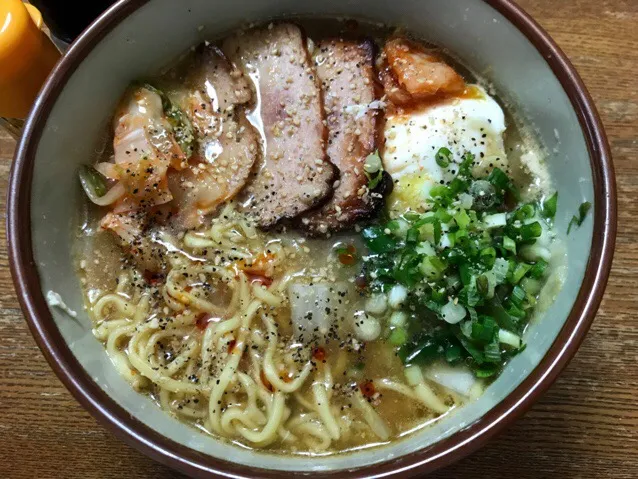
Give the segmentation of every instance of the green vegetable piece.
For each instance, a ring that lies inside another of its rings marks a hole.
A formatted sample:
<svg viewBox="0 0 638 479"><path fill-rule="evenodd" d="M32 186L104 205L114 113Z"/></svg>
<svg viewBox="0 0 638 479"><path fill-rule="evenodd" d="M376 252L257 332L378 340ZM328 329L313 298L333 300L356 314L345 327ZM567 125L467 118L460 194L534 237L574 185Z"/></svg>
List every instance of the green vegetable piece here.
<svg viewBox="0 0 638 479"><path fill-rule="evenodd" d="M411 364L415 363L419 364L423 364L440 357L443 344L441 340L431 335L427 335L416 344L409 343L400 348L398 355L404 364Z"/></svg>
<svg viewBox="0 0 638 479"><path fill-rule="evenodd" d="M423 274L428 281L434 281L440 279L447 266L444 261L439 258L435 256L429 256L425 257L421 263L420 269Z"/></svg>
<svg viewBox="0 0 638 479"><path fill-rule="evenodd" d="M435 245L438 245L440 241L442 230L441 223L439 219L434 216L429 216L419 220L414 226L419 232L420 236L419 235L420 240L425 241L429 241Z"/></svg>
<svg viewBox="0 0 638 479"><path fill-rule="evenodd" d="M483 312L484 312L494 318L498 324L500 328L515 332L519 332L519 327L517 319L511 316L504 307L496 294L493 299L483 308Z"/></svg>
<svg viewBox="0 0 638 479"><path fill-rule="evenodd" d="M486 297L489 295L490 288L489 279L486 274L482 274L476 278L476 286L478 291L481 296Z"/></svg>
<svg viewBox="0 0 638 479"><path fill-rule="evenodd" d="M460 360L462 356L461 357L462 351L460 345L449 345L445 351L445 358L448 363L454 363Z"/></svg>
<svg viewBox="0 0 638 479"><path fill-rule="evenodd" d="M535 214L535 209L533 205L529 204L525 204L516 210L514 214L514 219L521 221L532 218Z"/></svg>
<svg viewBox="0 0 638 479"><path fill-rule="evenodd" d="M362 234L363 238L366 242L366 244L371 251L375 253L387 253L396 249L397 246L396 241L392 236L386 235L381 227L373 226L363 230Z"/></svg>
<svg viewBox="0 0 638 479"><path fill-rule="evenodd" d="M438 288L440 289L434 288L436 289L433 289L431 294L432 296L432 300L438 302L443 302L447 300L447 290L444 288Z"/></svg>
<svg viewBox="0 0 638 479"><path fill-rule="evenodd" d="M541 291L542 285L539 280L531 278L524 278L521 282L521 288L528 294L532 296L536 295Z"/></svg>
<svg viewBox="0 0 638 479"><path fill-rule="evenodd" d="M383 177L383 171L381 170L373 174L364 171L365 174L368 180L368 188L369 190L373 190L377 188L377 187L380 183Z"/></svg>
<svg viewBox="0 0 638 479"><path fill-rule="evenodd" d="M461 209L459 212L454 215L454 219L460 229L464 229L468 227L470 223L471 220L465 210Z"/></svg>
<svg viewBox="0 0 638 479"><path fill-rule="evenodd" d="M471 338L475 340L486 344L493 341L494 336L498 334L499 327L495 320L489 316L480 316L478 321L472 322Z"/></svg>
<svg viewBox="0 0 638 479"><path fill-rule="evenodd" d="M484 356L485 362L494 363L500 364L502 360L501 349L497 335L492 341L485 346L484 351Z"/></svg>
<svg viewBox="0 0 638 479"><path fill-rule="evenodd" d="M521 308L524 301L526 297L526 293L524 289L517 285L513 288L511 295L510 296L510 302L516 306L516 307Z"/></svg>
<svg viewBox="0 0 638 479"><path fill-rule="evenodd" d="M480 251L480 259L483 264L488 267L491 268L494 264L496 257L496 251L494 247L490 246L485 248Z"/></svg>
<svg viewBox="0 0 638 479"><path fill-rule="evenodd" d="M548 263L542 259L538 259L536 263L532 266L529 272L530 277L536 279L540 279L543 277L548 266Z"/></svg>
<svg viewBox="0 0 638 479"><path fill-rule="evenodd" d="M427 201L430 212L423 214L409 212L383 225L366 228L361 234L370 252L362 268L371 291L388 292L394 285L401 284L411 288L404 306L410 310L410 322L391 324L386 341L398 348L397 354L405 364L421 364L444 359L449 363L466 362L478 377L491 377L499 373L505 361L520 351L502 338L520 337L536 304L536 297L549 268L545 261L529 258L524 262L524 251L529 247L540 248L536 241L551 224L557 202L557 194L540 203L514 204L519 194L512 180L504 171L495 168L486 179L474 179L472 175L473 155L466 154L455 178L449 184L433 186ZM467 315L456 324L443 321L442 312L451 300L463 307ZM438 151L438 164L450 166L452 155L446 148Z"/></svg>
<svg viewBox="0 0 638 479"><path fill-rule="evenodd" d="M475 362L479 365L483 364L485 362L485 358L483 350L479 347L475 345L472 341L463 335L459 330L455 335L458 340L466 351L468 352Z"/></svg>
<svg viewBox="0 0 638 479"><path fill-rule="evenodd" d="M159 95L161 99L164 113L173 130L174 136L177 143L187 158L191 157L194 151L195 145L195 135L193 127L189 119L183 111L173 104L165 93L152 85L147 83L142 86L147 89Z"/></svg>
<svg viewBox="0 0 638 479"><path fill-rule="evenodd" d="M569 224L567 230L567 234L569 234L573 225L580 227L584 221L588 212L591 208L591 202L583 202L579 207L579 216L574 215Z"/></svg>
<svg viewBox="0 0 638 479"><path fill-rule="evenodd" d="M94 199L99 198L105 195L107 191L107 187L106 178L93 167L88 165L81 165L78 174L79 174L79 178L83 188L89 197Z"/></svg>
<svg viewBox="0 0 638 479"><path fill-rule="evenodd" d="M453 218L453 216L447 212L444 208L439 208L435 213L436 218L440 220L442 224L446 224L450 222Z"/></svg>
<svg viewBox="0 0 638 479"><path fill-rule="evenodd" d="M514 240L507 236L503 236L503 248L507 251L509 251L516 255L516 244Z"/></svg>
<svg viewBox="0 0 638 479"><path fill-rule="evenodd" d="M517 201L521 198L517 188L506 174L499 168L495 167L491 172L487 179L490 183L496 187L499 192L504 192L508 191Z"/></svg>
<svg viewBox="0 0 638 479"><path fill-rule="evenodd" d="M379 154L377 149L375 152L367 156L364 164L364 168L365 172L370 173L377 173L383 169L382 165L382 161Z"/></svg>
<svg viewBox="0 0 638 479"><path fill-rule="evenodd" d="M542 214L546 218L550 219L554 219L557 209L558 192L555 192L552 196L543 202Z"/></svg>
<svg viewBox="0 0 638 479"><path fill-rule="evenodd" d="M474 165L475 155L467 151L463 156L463 160L459 168L459 176L471 177L471 167Z"/></svg>
<svg viewBox="0 0 638 479"><path fill-rule="evenodd" d="M377 150L366 158L364 165L364 173L368 180L368 186L369 190L375 190L382 180L384 170L382 165L382 161Z"/></svg>
<svg viewBox="0 0 638 479"><path fill-rule="evenodd" d="M518 319L519 320L524 319L526 315L525 311L510 302L509 306L507 310L508 314Z"/></svg>
<svg viewBox="0 0 638 479"><path fill-rule="evenodd" d="M404 328L398 327L392 330L388 340L392 346L401 346L406 343L408 338L407 333Z"/></svg>
<svg viewBox="0 0 638 479"><path fill-rule="evenodd" d="M520 227L519 233L523 241L526 241L540 237L542 233L543 229L540 223L537 220L536 222L524 225Z"/></svg>
<svg viewBox="0 0 638 479"><path fill-rule="evenodd" d="M498 366L490 364L485 364L475 368L473 372L477 378L488 378L493 376L497 374L499 370Z"/></svg>
<svg viewBox="0 0 638 479"><path fill-rule="evenodd" d="M437 152L435 156L436 163L443 168L447 168L452 161L452 152L448 148L442 147Z"/></svg>
<svg viewBox="0 0 638 479"><path fill-rule="evenodd" d="M532 270L533 266L526 263L517 263L510 279L511 283L515 284L519 283L524 276L531 270Z"/></svg>
<svg viewBox="0 0 638 479"><path fill-rule="evenodd" d="M435 185L437 186L433 186L430 190L430 196L435 199L438 198L446 198L450 195L450 191L448 187L443 185Z"/></svg>

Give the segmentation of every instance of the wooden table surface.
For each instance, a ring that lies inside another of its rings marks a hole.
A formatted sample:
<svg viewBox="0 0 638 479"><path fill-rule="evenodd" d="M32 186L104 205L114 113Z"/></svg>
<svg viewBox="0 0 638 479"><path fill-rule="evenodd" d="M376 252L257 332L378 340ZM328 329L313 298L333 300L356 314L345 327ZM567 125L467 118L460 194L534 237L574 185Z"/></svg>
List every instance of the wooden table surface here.
<svg viewBox="0 0 638 479"><path fill-rule="evenodd" d="M549 31L575 64L594 98L606 127L613 153L619 192L619 229L613 269L605 297L591 331L580 350L559 380L531 410L505 433L476 454L436 474L434 478L561 478L638 478L638 287L638 76L638 0L520 0L521 4ZM4 208L2 204L0 252L0 478L14 479L23 478L178 478L182 476L151 460L114 438L79 406L54 375L35 344L23 319L10 277L4 231ZM15 143L0 131L0 201L4 202L11 160Z"/></svg>

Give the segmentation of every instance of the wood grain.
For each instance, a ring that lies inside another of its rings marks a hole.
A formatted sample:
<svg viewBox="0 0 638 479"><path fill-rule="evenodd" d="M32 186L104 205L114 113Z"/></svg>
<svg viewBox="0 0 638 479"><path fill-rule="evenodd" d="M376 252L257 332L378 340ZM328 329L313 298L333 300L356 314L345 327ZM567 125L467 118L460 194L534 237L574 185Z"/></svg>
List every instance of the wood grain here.
<svg viewBox="0 0 638 479"><path fill-rule="evenodd" d="M638 203L638 89L638 0L520 0L521 5L549 31L576 65L595 100L607 129L614 157L619 191L619 232L613 269L606 295L593 327L579 352L559 380L533 408L504 434L474 455L432 476L436 478L514 478L521 479L638 478L638 322L634 316L638 310ZM4 203L0 225L0 478L178 478L182 476L152 461L111 436L75 402L48 367L25 325L10 279L4 231ZM4 201L14 141L0 132L0 201Z"/></svg>

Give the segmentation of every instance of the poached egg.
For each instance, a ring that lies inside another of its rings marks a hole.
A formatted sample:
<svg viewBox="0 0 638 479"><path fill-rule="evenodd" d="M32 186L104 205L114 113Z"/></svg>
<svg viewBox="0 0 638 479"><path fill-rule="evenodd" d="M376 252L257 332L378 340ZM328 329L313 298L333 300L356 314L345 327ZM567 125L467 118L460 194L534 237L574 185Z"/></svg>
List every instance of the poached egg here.
<svg viewBox="0 0 638 479"><path fill-rule="evenodd" d="M461 96L442 100L434 104L421 105L413 109L398 109L386 112L386 122L384 130L385 146L383 157L384 169L393 177L394 189L388 200L390 216L397 216L408 210L420 212L426 211L429 207L426 201L430 196L432 186L448 183L454 178L465 153L471 153L476 157L472 173L476 176L483 176L496 167L507 169L507 160L504 148L503 135L505 131L505 120L503 111L499 105L480 85L469 85ZM452 152L449 165L444 167L437 164L436 154L443 146Z"/></svg>

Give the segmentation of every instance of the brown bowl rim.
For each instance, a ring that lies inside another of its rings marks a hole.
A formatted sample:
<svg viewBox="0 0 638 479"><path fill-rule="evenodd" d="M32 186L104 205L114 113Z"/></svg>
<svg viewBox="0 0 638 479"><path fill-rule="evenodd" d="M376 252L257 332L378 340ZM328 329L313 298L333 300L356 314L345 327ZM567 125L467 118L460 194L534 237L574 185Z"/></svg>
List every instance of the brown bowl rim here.
<svg viewBox="0 0 638 479"><path fill-rule="evenodd" d="M123 441L158 461L194 477L220 476L242 478L264 477L271 478L281 477L289 472L253 468L214 458L177 443L161 435L129 414L103 391L89 376L72 354L55 325L41 289L31 244L30 198L35 154L49 113L70 76L101 39L125 18L150 0L120 0L84 31L53 71L39 95L29 116L11 168L7 205L7 237L11 271L21 306L35 340L55 373L78 401L101 423ZM472 425L429 447L396 459L350 471L300 472L299 475L364 478L398 475L404 477L428 473L447 465L477 450L522 414L548 389L576 352L590 327L602 298L612 263L616 235L617 203L614 170L609 147L601 121L591 98L575 69L554 41L532 18L511 0L483 0L499 12L523 33L545 59L565 90L577 115L588 147L594 182L594 227L592 244L584 279L573 307L563 327L541 362L516 389Z"/></svg>

